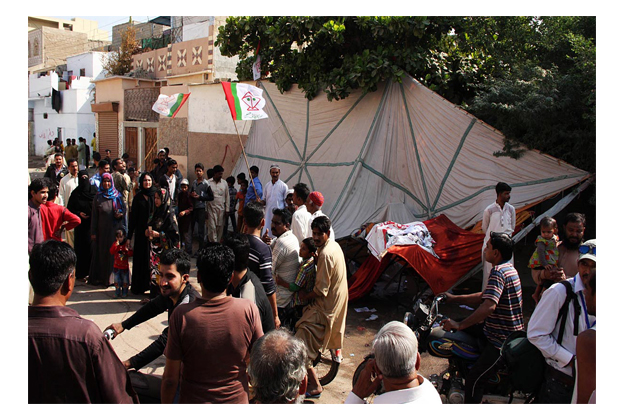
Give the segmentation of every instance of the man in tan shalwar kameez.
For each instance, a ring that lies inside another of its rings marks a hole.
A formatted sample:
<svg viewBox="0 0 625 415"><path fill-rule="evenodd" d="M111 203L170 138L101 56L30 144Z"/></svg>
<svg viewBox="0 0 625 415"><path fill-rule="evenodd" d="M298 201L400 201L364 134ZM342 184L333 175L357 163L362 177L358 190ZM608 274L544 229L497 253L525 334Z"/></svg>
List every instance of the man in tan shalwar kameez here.
<svg viewBox="0 0 625 415"><path fill-rule="evenodd" d="M347 313L348 297L348 291L346 267L343 253L338 243L329 239L330 235L331 222L325 215L315 219L312 224L313 238L314 242L317 247L317 270L314 290L307 294L299 293L303 300L312 300L311 304L305 309L302 317L296 324L296 337L300 338L305 342L308 356L308 378L307 397L319 397L322 389L312 364L320 350L342 348Z"/></svg>

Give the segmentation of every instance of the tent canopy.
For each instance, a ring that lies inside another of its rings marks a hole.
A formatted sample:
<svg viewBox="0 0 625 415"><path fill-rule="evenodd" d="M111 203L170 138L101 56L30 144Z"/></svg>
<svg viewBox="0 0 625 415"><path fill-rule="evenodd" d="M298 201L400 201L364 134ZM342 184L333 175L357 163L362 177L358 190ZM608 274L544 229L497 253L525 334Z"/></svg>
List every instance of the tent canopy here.
<svg viewBox="0 0 625 415"><path fill-rule="evenodd" d="M496 197L494 189L497 182L504 181L512 187L510 203L518 209L546 198L579 183L589 177L588 173L538 151L528 151L518 160L492 155L503 148L503 135L499 132L430 90L411 77L404 76L402 83L387 82L380 85L377 91L363 94L356 90L346 99L329 102L321 96L309 102L296 87L283 94L270 82L260 82L267 103L264 108L270 118L254 121L245 149L250 165L258 165L263 186L270 180L269 165L280 164L281 178L291 188L300 181L324 195L323 211L331 220L337 237L348 235L365 223L390 220L400 223L423 221L444 214L457 226L465 228L481 220L483 211ZM236 164L233 175L248 171L242 156Z"/></svg>

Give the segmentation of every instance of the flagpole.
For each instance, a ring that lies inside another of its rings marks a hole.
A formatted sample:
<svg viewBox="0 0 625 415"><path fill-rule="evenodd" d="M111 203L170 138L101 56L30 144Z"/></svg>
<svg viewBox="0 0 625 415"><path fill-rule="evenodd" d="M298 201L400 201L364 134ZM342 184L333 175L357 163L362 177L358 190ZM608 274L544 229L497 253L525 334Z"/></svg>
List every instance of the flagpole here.
<svg viewBox="0 0 625 415"><path fill-rule="evenodd" d="M256 196L257 200L259 197L255 187L250 168L248 160L243 146L242 141L237 128L235 120L233 118L233 123L235 127L242 151L242 153L244 157L251 181L252 187Z"/></svg>
<svg viewBox="0 0 625 415"><path fill-rule="evenodd" d="M144 158L144 164L146 164L146 171L148 171L147 168L147 162L146 160L149 155L156 146L157 145L157 141L155 141L152 146L151 148L146 154Z"/></svg>

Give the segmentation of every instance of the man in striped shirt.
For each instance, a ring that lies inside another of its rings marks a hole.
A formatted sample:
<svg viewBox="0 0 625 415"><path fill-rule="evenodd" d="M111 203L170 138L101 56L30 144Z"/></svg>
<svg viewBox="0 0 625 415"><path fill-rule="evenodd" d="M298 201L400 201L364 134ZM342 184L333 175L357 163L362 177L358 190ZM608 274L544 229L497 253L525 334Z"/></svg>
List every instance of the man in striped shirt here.
<svg viewBox="0 0 625 415"><path fill-rule="evenodd" d="M264 226L264 209L263 205L256 201L252 201L244 207L243 231L247 236L250 244L249 261L248 266L251 271L258 276L262 284L271 306L274 318L276 328L280 328L280 324L276 299L276 285L272 273L272 253L270 248L261 238L261 232Z"/></svg>
<svg viewBox="0 0 625 415"><path fill-rule="evenodd" d="M272 234L277 237L271 242L272 258L272 269L275 280L278 276L284 281L291 284L295 281L298 271L300 262L299 255L299 244L297 238L290 229L292 220L292 215L286 208L280 209L275 208L273 212L270 226ZM289 306L293 297L293 293L289 289L278 285L276 293L277 307L281 325L284 325L287 318L287 314L290 310Z"/></svg>
<svg viewBox="0 0 625 415"><path fill-rule="evenodd" d="M462 330L476 337L483 337L485 346L480 356L467 375L465 382L465 403L481 403L483 392L483 386L491 374L496 368L494 364L499 357L502 344L511 333L524 329L522 309L522 295L520 279L516 270L510 262L513 252L514 244L510 236L505 233L491 232L484 254L486 260L493 265L484 291L466 295L454 295L446 292L447 302L463 304L477 308L472 314L459 323L449 319L443 321L443 328L448 331L453 330Z"/></svg>

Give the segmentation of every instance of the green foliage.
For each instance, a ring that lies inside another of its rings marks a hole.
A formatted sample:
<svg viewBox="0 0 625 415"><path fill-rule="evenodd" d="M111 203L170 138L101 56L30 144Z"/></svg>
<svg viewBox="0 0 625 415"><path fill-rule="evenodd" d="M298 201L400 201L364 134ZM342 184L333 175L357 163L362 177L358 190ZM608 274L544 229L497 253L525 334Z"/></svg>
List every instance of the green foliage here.
<svg viewBox="0 0 625 415"><path fill-rule="evenodd" d="M425 17L230 17L218 34L216 44L224 56L238 56L241 60L237 70L238 80L249 80L252 76L251 67L255 60L255 52L260 41L261 71L271 75L271 79L282 93L296 83L304 91L307 98L312 99L323 89L329 100L346 98L354 89L361 89L366 92L375 90L379 82L389 78L399 82L405 70L411 72L425 70L430 49L451 27L444 17L434 24Z"/></svg>
<svg viewBox="0 0 625 415"><path fill-rule="evenodd" d="M596 19L592 17L393 17L377 16L373 17L230 17L218 34L216 43L224 56L237 56L241 59L237 69L238 80L250 80L258 46L262 64L261 70L283 93L296 83L310 100L323 91L329 100L345 98L355 90L375 91L381 82L389 79L400 83L404 72L454 103L461 106L506 134L505 146L498 155L521 157L524 147L535 148L586 170L595 171L595 93Z"/></svg>

